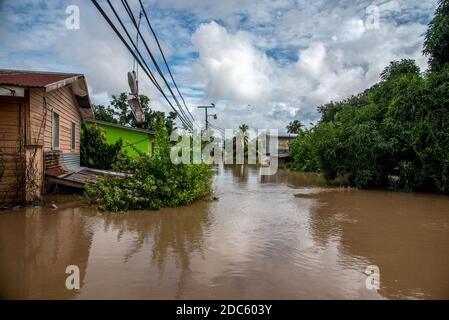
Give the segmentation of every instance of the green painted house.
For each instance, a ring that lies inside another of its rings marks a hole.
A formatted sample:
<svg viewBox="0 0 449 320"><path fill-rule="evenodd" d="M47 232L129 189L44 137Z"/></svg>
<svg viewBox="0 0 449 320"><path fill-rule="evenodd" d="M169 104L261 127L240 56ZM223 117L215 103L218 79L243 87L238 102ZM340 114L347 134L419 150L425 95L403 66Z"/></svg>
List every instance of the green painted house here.
<svg viewBox="0 0 449 320"><path fill-rule="evenodd" d="M106 132L106 139L108 143L113 144L121 138L123 141L123 149L131 156L137 156L138 154L135 149L145 153L152 154L154 147L154 133L148 130L128 127L108 122L97 120L90 119L85 121L88 124L95 124Z"/></svg>

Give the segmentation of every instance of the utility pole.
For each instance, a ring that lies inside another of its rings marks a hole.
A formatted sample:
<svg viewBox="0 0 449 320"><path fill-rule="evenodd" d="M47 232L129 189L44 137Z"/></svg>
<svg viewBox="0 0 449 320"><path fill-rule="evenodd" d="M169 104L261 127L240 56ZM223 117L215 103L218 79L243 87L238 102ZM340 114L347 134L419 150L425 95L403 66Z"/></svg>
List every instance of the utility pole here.
<svg viewBox="0 0 449 320"><path fill-rule="evenodd" d="M205 127L207 131L208 129L208 117L213 116L215 120L216 118L217 120L217 114L212 115L208 115L208 109L211 108L215 108L215 104L214 103L210 103L212 104L208 106L198 106L198 108L203 109L205 109Z"/></svg>

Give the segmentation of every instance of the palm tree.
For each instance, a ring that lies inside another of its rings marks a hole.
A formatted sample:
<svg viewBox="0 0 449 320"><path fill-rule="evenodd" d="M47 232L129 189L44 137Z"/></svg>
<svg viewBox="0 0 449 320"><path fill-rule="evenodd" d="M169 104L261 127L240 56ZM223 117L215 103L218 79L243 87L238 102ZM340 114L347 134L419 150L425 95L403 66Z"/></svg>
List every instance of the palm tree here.
<svg viewBox="0 0 449 320"><path fill-rule="evenodd" d="M287 133L291 133L296 134L301 132L303 126L299 120L294 120L289 123L286 128L287 128Z"/></svg>
<svg viewBox="0 0 449 320"><path fill-rule="evenodd" d="M248 125L244 124L243 124L239 126L239 130L243 133L246 133L248 131L249 127Z"/></svg>
<svg viewBox="0 0 449 320"><path fill-rule="evenodd" d="M239 127L240 132L237 136L243 135L244 160L245 159L244 161L246 161L248 152L248 135L247 133L249 129L249 126L246 124L241 124ZM236 156L236 147L237 137L234 137L233 140L233 145L234 155L234 159Z"/></svg>

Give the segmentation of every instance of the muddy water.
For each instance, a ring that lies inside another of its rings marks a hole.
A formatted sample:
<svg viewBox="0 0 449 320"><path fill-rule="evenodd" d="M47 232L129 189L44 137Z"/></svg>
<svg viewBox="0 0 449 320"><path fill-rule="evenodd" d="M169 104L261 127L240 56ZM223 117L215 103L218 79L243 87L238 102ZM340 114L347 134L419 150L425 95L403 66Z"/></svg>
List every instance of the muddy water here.
<svg viewBox="0 0 449 320"><path fill-rule="evenodd" d="M421 194L390 193L381 191L333 190L322 189L324 182L315 175L281 172L275 176L260 178L257 168L229 167L217 170L214 185L219 201L200 201L183 208L123 214L102 214L82 205L82 199L75 196L59 196L54 199L60 209L27 209L0 213L0 297L26 299L87 299L96 298L177 299L222 298L252 299L256 298L279 299L327 298L390 299L413 298L422 299L449 298L449 197ZM80 271L80 290L72 291L65 289L65 267L76 264ZM380 269L380 289L367 289L365 269L372 264Z"/></svg>

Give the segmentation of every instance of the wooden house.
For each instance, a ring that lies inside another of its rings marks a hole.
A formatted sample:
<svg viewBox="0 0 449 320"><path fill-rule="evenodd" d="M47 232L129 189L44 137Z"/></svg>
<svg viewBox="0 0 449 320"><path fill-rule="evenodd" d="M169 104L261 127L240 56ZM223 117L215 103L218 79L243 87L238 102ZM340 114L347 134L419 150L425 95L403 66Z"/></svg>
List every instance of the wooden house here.
<svg viewBox="0 0 449 320"><path fill-rule="evenodd" d="M11 202L28 202L40 199L44 191L45 176L48 171L64 170L60 162L79 161L80 143L80 130L81 122L85 119L94 118L85 77L81 74L6 70L0 70L0 204Z"/></svg>

